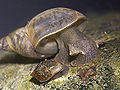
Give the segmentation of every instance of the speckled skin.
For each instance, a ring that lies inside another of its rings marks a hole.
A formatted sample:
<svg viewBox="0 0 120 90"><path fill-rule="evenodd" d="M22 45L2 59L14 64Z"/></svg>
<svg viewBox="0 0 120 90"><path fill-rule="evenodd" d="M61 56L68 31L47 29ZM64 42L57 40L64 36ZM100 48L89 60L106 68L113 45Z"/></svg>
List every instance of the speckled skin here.
<svg viewBox="0 0 120 90"><path fill-rule="evenodd" d="M36 16L24 27L18 29L11 33L6 37L0 40L0 48L6 50L18 53L19 54L26 57L36 58L43 59L41 58L48 59L46 58L55 56L52 60L48 60L41 62L40 63L35 69L31 75L35 78L41 82L44 82L49 80L53 78L53 77L56 78L65 74L68 70L67 66L71 65L73 66L77 66L81 64L87 63L97 58L98 54L97 49L95 42L82 33L81 31L83 31L87 22L87 21L86 17L82 14L74 10L66 8L56 8L48 10L47 10L41 13ZM44 68L44 69L41 68L45 67Z"/></svg>
<svg viewBox="0 0 120 90"><path fill-rule="evenodd" d="M69 54L71 57L69 61L72 61L69 63L73 66L80 66L78 65L83 64L91 62L93 60L97 59L98 53L97 47L95 42L83 33L79 31L77 27L70 27L70 28L60 35L60 37L65 43L66 44L68 45L69 50Z"/></svg>

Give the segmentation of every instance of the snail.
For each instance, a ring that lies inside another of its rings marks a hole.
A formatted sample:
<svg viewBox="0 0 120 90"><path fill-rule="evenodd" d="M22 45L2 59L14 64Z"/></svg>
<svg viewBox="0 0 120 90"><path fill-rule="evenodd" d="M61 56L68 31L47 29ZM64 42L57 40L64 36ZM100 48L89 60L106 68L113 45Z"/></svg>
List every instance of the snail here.
<svg viewBox="0 0 120 90"><path fill-rule="evenodd" d="M86 26L87 20L86 16L75 10L67 8L54 8L45 11L39 14L30 20L27 25L16 30L1 39L0 40L0 49L6 50L7 51L14 52L23 56L33 58L41 59L45 59L45 60L40 62L32 73L31 75L39 81L44 82L55 79L62 76L63 75L69 71L69 66L78 66L82 64L91 62L92 61L97 59L98 55L98 53L96 43L82 32Z"/></svg>

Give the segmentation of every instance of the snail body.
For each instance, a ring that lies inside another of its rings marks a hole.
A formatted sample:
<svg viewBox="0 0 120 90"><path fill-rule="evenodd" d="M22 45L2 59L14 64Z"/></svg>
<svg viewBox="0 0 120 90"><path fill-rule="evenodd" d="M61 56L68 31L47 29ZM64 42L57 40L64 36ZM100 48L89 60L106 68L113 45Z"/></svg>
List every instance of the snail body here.
<svg viewBox="0 0 120 90"><path fill-rule="evenodd" d="M54 58L40 62L35 69L31 75L35 78L41 82L49 81L49 80L57 78L65 74L69 70L68 65L77 66L81 64L87 63L96 59L98 55L97 48L97 47L94 41L86 36L86 35L82 33L85 27L87 22L87 18L82 14L75 10L70 9L66 8L54 8L45 11L39 14L30 20L28 24L24 27L19 28L0 40L0 48L7 51L11 51L19 54L26 57L42 59L46 59L54 56Z"/></svg>

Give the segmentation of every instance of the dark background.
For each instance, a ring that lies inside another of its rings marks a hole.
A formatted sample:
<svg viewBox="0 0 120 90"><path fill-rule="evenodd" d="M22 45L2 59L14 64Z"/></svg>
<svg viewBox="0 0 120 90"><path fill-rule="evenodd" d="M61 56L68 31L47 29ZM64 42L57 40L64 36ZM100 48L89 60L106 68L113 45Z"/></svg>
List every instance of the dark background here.
<svg viewBox="0 0 120 90"><path fill-rule="evenodd" d="M88 12L95 12L100 14L110 12L120 12L120 0L0 0L0 38L6 35L16 29L25 25L32 17L41 12L47 9L57 7L65 7L75 9L81 12L86 15L87 15Z"/></svg>

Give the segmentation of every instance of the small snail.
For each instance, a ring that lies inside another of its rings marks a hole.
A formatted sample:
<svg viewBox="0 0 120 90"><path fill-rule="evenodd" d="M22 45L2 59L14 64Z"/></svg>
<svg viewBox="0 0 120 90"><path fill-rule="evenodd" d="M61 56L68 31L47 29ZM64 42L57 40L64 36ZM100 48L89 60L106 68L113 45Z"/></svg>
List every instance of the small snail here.
<svg viewBox="0 0 120 90"><path fill-rule="evenodd" d="M83 31L85 27L87 22L87 18L82 14L75 10L74 10L67 8L54 8L45 11L39 14L30 20L30 22L24 27L22 27L14 31L7 36L2 38L0 41L0 48L7 51L11 51L19 54L26 57L42 59L48 59L44 61L40 62L32 73L31 75L39 81L42 82L48 81L59 77L63 75L68 72L69 68L68 66L70 65L74 66L78 66L81 64L87 63L96 59L98 55L97 47L95 42L84 34L81 32ZM54 57L51 59L47 58Z"/></svg>

